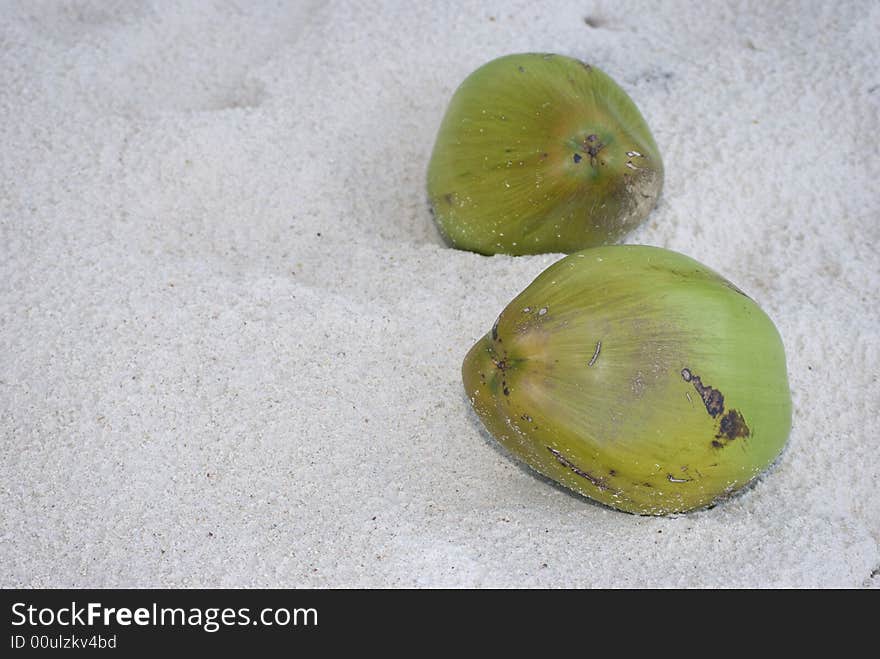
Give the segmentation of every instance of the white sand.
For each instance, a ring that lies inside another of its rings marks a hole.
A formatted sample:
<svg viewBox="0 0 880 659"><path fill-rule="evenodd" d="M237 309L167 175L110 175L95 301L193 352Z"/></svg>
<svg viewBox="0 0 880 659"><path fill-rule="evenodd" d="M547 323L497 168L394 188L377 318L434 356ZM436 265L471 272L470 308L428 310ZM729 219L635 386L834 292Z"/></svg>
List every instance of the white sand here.
<svg viewBox="0 0 880 659"><path fill-rule="evenodd" d="M880 5L875 2L804 3L535 2L409 3L261 3L20 0L0 3L0 562L5 586L880 586L880 500L877 429L880 400L880 158ZM559 255L487 258L443 247L425 205L424 175L433 140L450 94L470 71L495 56L521 51L551 51L583 58L613 75L641 107L662 150L667 170L663 201L629 241L681 250L721 272L759 301L784 335L795 407L791 441L775 468L751 490L711 510L672 518L633 517L591 503L534 476L493 443L469 408L459 377L461 359L509 300Z"/></svg>

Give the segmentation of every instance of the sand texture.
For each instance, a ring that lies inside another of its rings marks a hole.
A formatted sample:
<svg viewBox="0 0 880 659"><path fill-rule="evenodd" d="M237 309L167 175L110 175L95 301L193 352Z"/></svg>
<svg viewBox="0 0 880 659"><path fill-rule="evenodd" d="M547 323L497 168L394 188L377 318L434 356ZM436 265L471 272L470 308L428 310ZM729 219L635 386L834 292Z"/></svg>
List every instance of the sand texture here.
<svg viewBox="0 0 880 659"><path fill-rule="evenodd" d="M880 470L876 432L880 398L880 5L876 2L326 2L0 1L0 586L543 587L880 587ZM485 257L444 247L426 206L425 172L439 123L452 92L469 72L495 56L531 51L564 53L599 66L621 84L644 113L663 155L667 178L659 206L627 242L667 247L692 256L736 282L773 318L785 342L794 406L792 435L779 461L752 489L710 510L663 519L622 514L571 494L522 467L489 437L468 404L460 378L461 359L509 301L560 255Z"/></svg>

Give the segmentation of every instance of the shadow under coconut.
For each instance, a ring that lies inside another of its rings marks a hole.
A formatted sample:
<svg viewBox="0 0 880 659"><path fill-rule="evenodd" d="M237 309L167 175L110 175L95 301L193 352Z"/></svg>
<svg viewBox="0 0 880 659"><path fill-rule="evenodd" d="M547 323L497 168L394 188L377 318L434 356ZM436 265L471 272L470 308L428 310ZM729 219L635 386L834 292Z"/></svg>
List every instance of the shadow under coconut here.
<svg viewBox="0 0 880 659"><path fill-rule="evenodd" d="M464 403L469 422L478 432L482 440L493 450L518 469L539 481L543 484L549 486L584 505L592 506L607 510L616 510L608 506L588 498L570 489L547 477L515 457L487 430L471 405L466 395L462 394L461 398Z"/></svg>

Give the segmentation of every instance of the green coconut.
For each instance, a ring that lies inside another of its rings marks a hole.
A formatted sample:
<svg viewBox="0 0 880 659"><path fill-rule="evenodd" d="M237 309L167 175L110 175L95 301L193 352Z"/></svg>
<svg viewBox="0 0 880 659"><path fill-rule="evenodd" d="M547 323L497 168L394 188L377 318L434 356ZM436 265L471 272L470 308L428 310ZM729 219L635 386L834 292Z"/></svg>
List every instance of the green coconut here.
<svg viewBox="0 0 880 659"><path fill-rule="evenodd" d="M657 201L663 182L663 167L658 148L640 112L628 95L603 71L572 58L548 54L516 54L493 60L472 73L457 89L442 121L428 168L427 185L429 201L438 229L452 247L487 254L525 254L575 251L583 248L613 243L644 220Z"/></svg>
<svg viewBox="0 0 880 659"><path fill-rule="evenodd" d="M589 249L568 256L547 269L503 310L493 328L467 353L462 370L465 390L483 424L511 453L542 474L575 491L611 507L634 513L661 515L709 506L749 484L772 463L785 445L791 426L791 402L783 344L773 323L752 299L715 272L686 256L659 248L639 246L614 246Z"/></svg>

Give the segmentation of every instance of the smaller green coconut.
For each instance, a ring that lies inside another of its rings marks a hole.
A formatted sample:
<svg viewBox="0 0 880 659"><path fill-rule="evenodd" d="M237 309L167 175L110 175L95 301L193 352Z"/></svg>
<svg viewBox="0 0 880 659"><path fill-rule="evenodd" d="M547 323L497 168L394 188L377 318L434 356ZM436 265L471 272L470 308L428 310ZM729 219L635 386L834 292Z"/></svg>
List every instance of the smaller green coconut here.
<svg viewBox="0 0 880 659"><path fill-rule="evenodd" d="M791 403L783 344L773 323L754 301L720 275L686 256L659 248L639 246L611 246L584 250L553 264L506 307L491 330L467 354L462 369L465 390L483 424L502 445L540 473L581 494L618 509L641 514L668 514L709 506L747 485L771 464L785 444L791 425Z"/></svg>
<svg viewBox="0 0 880 659"><path fill-rule="evenodd" d="M523 254L566 252L615 242L644 220L657 201L663 182L663 167L658 149L643 117L629 96L603 71L572 58L549 54L516 54L493 60L472 73L457 89L443 119L428 167L427 184L429 202L438 228L450 246L486 254Z"/></svg>

